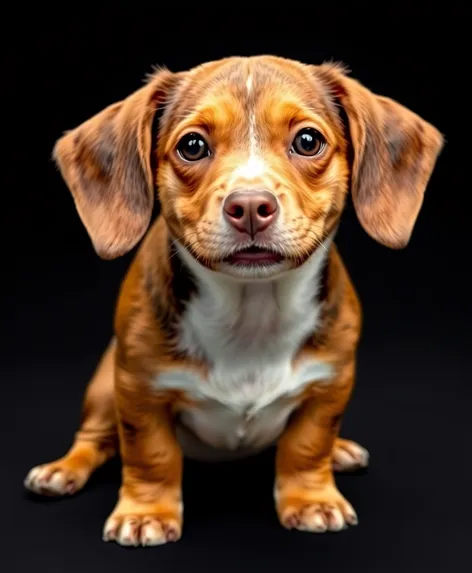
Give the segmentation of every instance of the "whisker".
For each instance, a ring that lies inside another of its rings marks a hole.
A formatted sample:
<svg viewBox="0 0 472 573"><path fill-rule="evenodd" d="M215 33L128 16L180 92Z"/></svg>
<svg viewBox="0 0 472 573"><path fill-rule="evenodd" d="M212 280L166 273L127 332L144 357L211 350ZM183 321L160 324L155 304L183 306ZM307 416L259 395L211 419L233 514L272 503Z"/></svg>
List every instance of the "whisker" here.
<svg viewBox="0 0 472 573"><path fill-rule="evenodd" d="M194 234L196 235L196 233L195 231L191 231L185 233L181 236L174 239L171 244L172 246L176 246L177 242L182 241L180 240L185 239ZM167 259L170 260L179 253L178 252L177 250Z"/></svg>

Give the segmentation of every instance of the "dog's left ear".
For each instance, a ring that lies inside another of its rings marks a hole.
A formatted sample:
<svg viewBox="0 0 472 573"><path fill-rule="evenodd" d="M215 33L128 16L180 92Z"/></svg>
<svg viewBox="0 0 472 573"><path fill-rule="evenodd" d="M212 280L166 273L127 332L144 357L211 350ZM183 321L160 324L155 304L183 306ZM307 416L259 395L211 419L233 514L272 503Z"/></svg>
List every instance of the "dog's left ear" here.
<svg viewBox="0 0 472 573"><path fill-rule="evenodd" d="M425 191L444 143L443 135L432 125L407 108L391 99L374 94L357 81L350 78L337 65L325 64L317 68L317 76L324 82L332 96L344 109L348 119L351 142L354 154L351 177L351 188L354 206L361 225L370 236L383 245L396 249L403 248L408 244L422 204Z"/></svg>

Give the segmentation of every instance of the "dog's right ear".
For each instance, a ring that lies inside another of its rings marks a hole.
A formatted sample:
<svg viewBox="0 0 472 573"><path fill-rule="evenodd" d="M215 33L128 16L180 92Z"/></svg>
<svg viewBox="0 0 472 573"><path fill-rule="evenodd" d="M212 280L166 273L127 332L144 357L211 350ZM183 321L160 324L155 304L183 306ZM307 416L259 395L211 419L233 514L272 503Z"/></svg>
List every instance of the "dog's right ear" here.
<svg viewBox="0 0 472 573"><path fill-rule="evenodd" d="M157 72L146 85L122 101L111 105L74 129L64 134L55 144L53 156L72 195L79 215L92 241L95 250L102 259L114 259L130 251L144 235L150 223L154 201L154 175L151 168L152 124L156 111L168 98L169 92L175 84L178 75L164 69Z"/></svg>

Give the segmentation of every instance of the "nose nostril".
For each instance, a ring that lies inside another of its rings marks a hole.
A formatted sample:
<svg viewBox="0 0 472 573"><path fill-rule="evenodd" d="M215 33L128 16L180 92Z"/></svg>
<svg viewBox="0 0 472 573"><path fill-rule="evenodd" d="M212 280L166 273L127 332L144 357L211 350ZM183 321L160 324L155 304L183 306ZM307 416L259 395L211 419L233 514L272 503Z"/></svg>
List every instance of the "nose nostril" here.
<svg viewBox="0 0 472 573"><path fill-rule="evenodd" d="M244 214L244 208L240 205L233 205L229 211L229 215L235 219L239 219L243 218Z"/></svg>
<svg viewBox="0 0 472 573"><path fill-rule="evenodd" d="M260 205L259 205L257 209L257 213L260 217L265 218L269 217L273 214L274 210L269 203L264 203Z"/></svg>

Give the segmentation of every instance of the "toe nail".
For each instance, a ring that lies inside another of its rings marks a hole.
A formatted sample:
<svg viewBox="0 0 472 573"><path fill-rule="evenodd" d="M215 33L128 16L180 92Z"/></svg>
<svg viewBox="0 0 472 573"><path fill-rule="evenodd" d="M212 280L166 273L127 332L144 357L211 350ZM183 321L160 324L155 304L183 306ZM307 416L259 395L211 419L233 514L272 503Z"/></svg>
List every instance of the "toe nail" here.
<svg viewBox="0 0 472 573"><path fill-rule="evenodd" d="M348 519L349 524L353 525L357 525L358 523L358 518L354 515L350 515L349 514Z"/></svg>
<svg viewBox="0 0 472 573"><path fill-rule="evenodd" d="M293 515L286 518L285 523L288 528L293 528L297 527L298 524L299 526L299 521L297 517L294 515Z"/></svg>

